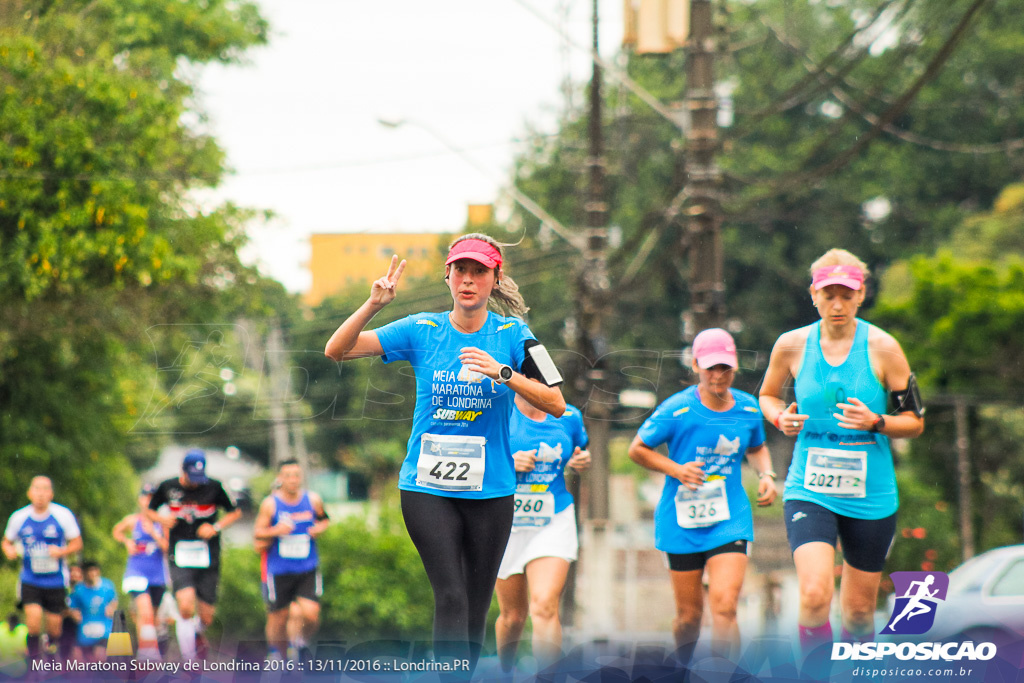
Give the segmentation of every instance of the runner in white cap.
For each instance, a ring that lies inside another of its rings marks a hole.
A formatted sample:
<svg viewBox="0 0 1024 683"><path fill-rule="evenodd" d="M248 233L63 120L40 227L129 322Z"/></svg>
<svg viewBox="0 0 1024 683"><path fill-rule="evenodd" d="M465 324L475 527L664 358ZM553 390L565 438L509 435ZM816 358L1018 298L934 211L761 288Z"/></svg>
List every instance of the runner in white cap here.
<svg viewBox="0 0 1024 683"><path fill-rule="evenodd" d="M866 264L846 250L832 249L811 265L810 297L821 318L820 322L782 334L774 346L760 393L760 404L766 418L788 436L797 437L784 491L784 514L800 587L799 634L804 653L833 639L829 616L835 583L834 568L837 539L841 541L844 556L840 592L843 640L870 640L874 635L874 615L882 570L895 532L898 495L889 438L914 438L924 431L924 410L910 367L899 344L891 335L856 317L865 296ZM790 378L795 378L795 401L787 406L782 394Z"/></svg>
<svg viewBox="0 0 1024 683"><path fill-rule="evenodd" d="M753 396L731 387L738 361L735 343L727 331L715 328L703 331L694 339L692 367L700 382L668 398L641 427L628 452L632 460L649 469L666 474L664 488L655 513L655 546L666 553L676 604L673 630L679 662L688 664L700 633L704 607L702 580L707 570L709 607L712 619L712 651L726 658L739 647L737 604L748 562L748 545L754 538L752 511L741 479L741 465L745 456L758 472L758 505L770 506L777 494L760 411ZM667 443L668 457L653 449Z"/></svg>
<svg viewBox="0 0 1024 683"><path fill-rule="evenodd" d="M509 419L515 394L521 395L532 405L557 418L566 408L558 385L562 381L549 356L520 317L527 309L514 282L503 272L501 245L483 234L469 234L453 242L446 260L445 277L454 303L451 312L415 314L371 331L364 331L373 316L393 300L405 263L394 257L386 275L373 283L369 299L338 328L326 345L325 354L336 361L380 355L385 363L409 361L416 375L417 397L411 436L399 479L403 513L409 533L419 552L435 595L434 644L435 656L465 660L474 668L479 655L499 565L510 533L514 511L515 473L511 450ZM506 305L509 318L486 310L491 301Z"/></svg>

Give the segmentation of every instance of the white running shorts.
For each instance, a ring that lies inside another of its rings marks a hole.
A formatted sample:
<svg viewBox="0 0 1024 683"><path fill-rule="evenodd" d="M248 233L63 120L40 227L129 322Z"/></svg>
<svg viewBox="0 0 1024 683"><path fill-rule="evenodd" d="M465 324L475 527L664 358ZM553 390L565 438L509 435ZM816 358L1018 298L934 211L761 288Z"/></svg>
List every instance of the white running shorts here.
<svg viewBox="0 0 1024 683"><path fill-rule="evenodd" d="M573 563L577 558L579 546L575 517L574 506L571 505L562 511L555 514L547 526L537 529L528 528L512 532L501 563L498 574L498 579L506 579L516 574L524 573L526 565L531 561L543 557L558 557Z"/></svg>

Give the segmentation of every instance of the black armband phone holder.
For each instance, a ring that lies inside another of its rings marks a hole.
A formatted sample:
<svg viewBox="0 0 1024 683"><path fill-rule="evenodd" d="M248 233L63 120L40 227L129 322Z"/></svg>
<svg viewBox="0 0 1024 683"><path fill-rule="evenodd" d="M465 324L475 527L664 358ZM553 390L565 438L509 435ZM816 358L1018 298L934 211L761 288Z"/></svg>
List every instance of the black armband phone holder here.
<svg viewBox="0 0 1024 683"><path fill-rule="evenodd" d="M926 410L921 399L920 392L915 375L912 373L909 378L907 388L901 391L894 391L890 393L894 413L908 412L912 412L919 418L924 416Z"/></svg>

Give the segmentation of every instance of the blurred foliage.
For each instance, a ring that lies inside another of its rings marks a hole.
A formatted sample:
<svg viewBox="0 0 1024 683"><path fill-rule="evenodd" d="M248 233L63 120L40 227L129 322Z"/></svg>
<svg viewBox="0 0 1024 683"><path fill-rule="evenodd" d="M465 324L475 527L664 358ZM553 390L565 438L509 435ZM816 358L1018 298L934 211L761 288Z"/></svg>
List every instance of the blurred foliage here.
<svg viewBox="0 0 1024 683"><path fill-rule="evenodd" d="M900 508L898 513L896 536L885 566L888 571L949 571L961 562L961 555L956 506L949 503L943 488L938 485L936 473L930 478L907 468L897 468L897 479L900 491Z"/></svg>
<svg viewBox="0 0 1024 683"><path fill-rule="evenodd" d="M1024 192L1019 184L1011 184L998 195L991 211L978 212L959 223L938 250L893 263L885 274L874 318L898 337L920 379L928 409L926 432L909 446L905 473L931 485L936 495L950 502L950 515L958 515L957 440L953 412L955 399L967 404L973 526L978 550L1022 542L1021 500L1024 475L1021 404L1024 369L1024 266L1020 244L1024 230Z"/></svg>

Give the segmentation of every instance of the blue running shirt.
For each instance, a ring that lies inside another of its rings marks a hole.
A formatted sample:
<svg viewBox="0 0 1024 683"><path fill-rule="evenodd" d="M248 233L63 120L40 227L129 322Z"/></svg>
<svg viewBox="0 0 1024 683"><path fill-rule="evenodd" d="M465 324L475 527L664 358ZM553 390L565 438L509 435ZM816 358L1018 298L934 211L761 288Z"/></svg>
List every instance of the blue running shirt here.
<svg viewBox="0 0 1024 683"><path fill-rule="evenodd" d="M514 405L511 421L511 452L537 450L534 471L516 473L516 490L517 498L524 494L551 494L554 505L553 513L561 512L573 503L573 498L566 488L564 470L576 447L584 449L589 442L580 410L568 404L564 413L559 419L546 414L540 422L527 417Z"/></svg>
<svg viewBox="0 0 1024 683"><path fill-rule="evenodd" d="M462 348L475 347L486 351L498 362L520 372L525 355L524 341L536 338L521 319L489 313L484 326L475 333L462 333L451 324L448 312L415 314L374 330L383 348L383 362L409 361L416 375L416 405L407 454L400 472L399 489L453 497L480 499L512 495L515 489L515 472L509 442L509 423L515 393L506 386L465 368L458 358Z"/></svg>
<svg viewBox="0 0 1024 683"><path fill-rule="evenodd" d="M101 578L99 585L95 587L88 586L85 581L78 584L72 592L69 598L69 606L73 609L81 611L82 620L78 625L78 644L85 646L95 645L105 641L111 633L112 619L106 615L106 606L117 598L113 583L108 578Z"/></svg>
<svg viewBox="0 0 1024 683"><path fill-rule="evenodd" d="M742 484L741 465L747 451L762 445L765 440L763 421L756 399L743 391L730 389L736 404L725 412L712 411L700 403L696 384L666 399L640 428L638 435L643 443L653 449L667 442L670 458L680 464L702 460L707 485L723 480L730 515L729 519L697 528L683 528L678 521L676 497L681 485L677 478L666 476L663 491L655 512L655 545L658 550L675 554L685 554L703 552L737 540L753 541L753 524L750 504Z"/></svg>
<svg viewBox="0 0 1024 683"><path fill-rule="evenodd" d="M20 575L20 581L24 584L42 588L64 588L67 584L67 575L66 564L63 558L57 559L51 558L49 554L50 546L63 547L70 540L80 536L80 530L73 514L68 508L51 502L46 512L38 516L31 505L19 509L11 515L4 535L10 542L20 542L23 549L23 565Z"/></svg>
<svg viewBox="0 0 1024 683"><path fill-rule="evenodd" d="M855 337L847 358L839 366L832 366L824 359L820 344L820 322L810 326L802 362L794 385L799 413L810 415L797 439L784 490L784 500L801 500L815 503L837 514L862 519L881 519L894 513L899 505L893 462L888 437L882 434L840 428L833 413L841 412L835 405L857 397L875 413L884 415L887 411L887 394L871 367L868 348L869 323L857 318ZM862 460L866 468L866 487L860 476L859 464ZM813 481L807 477L809 457L811 461ZM808 483L818 490L808 490ZM857 473L854 478L844 472Z"/></svg>

